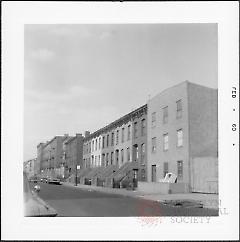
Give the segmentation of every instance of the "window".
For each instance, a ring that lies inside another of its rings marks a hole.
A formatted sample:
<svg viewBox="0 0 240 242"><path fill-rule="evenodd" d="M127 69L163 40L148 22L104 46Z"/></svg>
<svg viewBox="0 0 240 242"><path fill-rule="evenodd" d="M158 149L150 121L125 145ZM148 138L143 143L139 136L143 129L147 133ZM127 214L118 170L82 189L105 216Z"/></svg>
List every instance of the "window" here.
<svg viewBox="0 0 240 242"><path fill-rule="evenodd" d="M156 151L156 137L152 138L152 153L155 153Z"/></svg>
<svg viewBox="0 0 240 242"><path fill-rule="evenodd" d="M109 154L107 152L106 157L106 166L110 165L109 164Z"/></svg>
<svg viewBox="0 0 240 242"><path fill-rule="evenodd" d="M146 135L146 121L144 118L141 122L141 132L142 136Z"/></svg>
<svg viewBox="0 0 240 242"><path fill-rule="evenodd" d="M181 129L179 130L177 130L177 147L179 147L183 146L183 130Z"/></svg>
<svg viewBox="0 0 240 242"><path fill-rule="evenodd" d="M105 166L105 154L102 154L102 166Z"/></svg>
<svg viewBox="0 0 240 242"><path fill-rule="evenodd" d="M177 106L177 112L176 116L177 118L181 118L182 116L182 102L183 101L179 100L176 102Z"/></svg>
<svg viewBox="0 0 240 242"><path fill-rule="evenodd" d="M116 161L116 165L118 165L119 157L119 150L116 150L115 155L116 160L114 161Z"/></svg>
<svg viewBox="0 0 240 242"><path fill-rule="evenodd" d="M137 122L135 122L134 125L134 138L137 138Z"/></svg>
<svg viewBox="0 0 240 242"><path fill-rule="evenodd" d="M155 127L156 125L156 112L152 113L152 127Z"/></svg>
<svg viewBox="0 0 240 242"><path fill-rule="evenodd" d="M99 150L101 147L101 137L99 137Z"/></svg>
<svg viewBox="0 0 240 242"><path fill-rule="evenodd" d="M145 176L145 172L146 174L145 169L141 169L141 180L144 181L145 181L146 175Z"/></svg>
<svg viewBox="0 0 240 242"><path fill-rule="evenodd" d="M107 145L106 145L108 148L109 144L109 133L107 136Z"/></svg>
<svg viewBox="0 0 240 242"><path fill-rule="evenodd" d="M177 161L177 179L181 180L183 177L183 161Z"/></svg>
<svg viewBox="0 0 240 242"><path fill-rule="evenodd" d="M142 164L144 162L145 158L145 145L144 142L141 146L141 158Z"/></svg>
<svg viewBox="0 0 240 242"><path fill-rule="evenodd" d="M101 166L101 158L99 154L98 161L99 161L98 165Z"/></svg>
<svg viewBox="0 0 240 242"><path fill-rule="evenodd" d="M102 144L102 148L106 147L105 146L105 137L103 135Z"/></svg>
<svg viewBox="0 0 240 242"><path fill-rule="evenodd" d="M115 153L111 152L111 166L113 163L113 154Z"/></svg>
<svg viewBox="0 0 240 242"><path fill-rule="evenodd" d="M168 134L164 134L163 137L163 150L168 150Z"/></svg>
<svg viewBox="0 0 240 242"><path fill-rule="evenodd" d="M95 150L97 150L97 146L98 140L96 138L95 145Z"/></svg>
<svg viewBox="0 0 240 242"><path fill-rule="evenodd" d="M122 128L122 144L124 141L124 130L126 129Z"/></svg>
<svg viewBox="0 0 240 242"><path fill-rule="evenodd" d="M165 177L168 172L168 162L164 162L163 167L163 178L165 178Z"/></svg>
<svg viewBox="0 0 240 242"><path fill-rule="evenodd" d="M127 161L130 161L130 148L128 146L127 151Z"/></svg>
<svg viewBox="0 0 240 242"><path fill-rule="evenodd" d="M95 156L95 160L94 167L96 167L97 160L97 156Z"/></svg>
<svg viewBox="0 0 240 242"><path fill-rule="evenodd" d="M163 108L163 122L164 124L168 122L168 107L167 106Z"/></svg>
<svg viewBox="0 0 240 242"><path fill-rule="evenodd" d="M122 148L121 153L121 161L123 165L124 159L124 150Z"/></svg>
<svg viewBox="0 0 240 242"><path fill-rule="evenodd" d="M89 143L89 153L91 153L91 143Z"/></svg>
<svg viewBox="0 0 240 242"><path fill-rule="evenodd" d="M114 143L114 132L112 132L111 144L113 147Z"/></svg>
<svg viewBox="0 0 240 242"><path fill-rule="evenodd" d="M94 151L94 139L92 142L92 151Z"/></svg>
<svg viewBox="0 0 240 242"><path fill-rule="evenodd" d="M139 156L138 146L135 147L136 155L136 160L138 160Z"/></svg>
<svg viewBox="0 0 240 242"><path fill-rule="evenodd" d="M127 139L130 140L131 131L131 127L132 126L128 125L128 134Z"/></svg>
<svg viewBox="0 0 240 242"><path fill-rule="evenodd" d="M116 145L118 145L119 137L119 130L117 130L116 139Z"/></svg>

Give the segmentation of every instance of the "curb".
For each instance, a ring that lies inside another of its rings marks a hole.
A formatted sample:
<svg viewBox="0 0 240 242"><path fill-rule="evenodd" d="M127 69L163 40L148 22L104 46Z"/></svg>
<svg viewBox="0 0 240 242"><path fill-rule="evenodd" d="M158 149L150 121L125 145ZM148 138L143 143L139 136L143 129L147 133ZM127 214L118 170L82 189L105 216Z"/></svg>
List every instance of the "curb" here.
<svg viewBox="0 0 240 242"><path fill-rule="evenodd" d="M118 190L107 190L99 189L94 186L90 185L85 185L79 184L82 186L75 186L74 184L70 183L63 182L62 185L73 187L85 190L91 190L104 193L111 194L115 194L127 197L131 197L144 200L153 201L163 204L165 203L167 199L155 199L144 197L147 195L141 194L137 194L133 192L138 192L136 191L132 191L133 193L127 193L127 194L119 192ZM200 200L191 199L187 199L188 200L194 201L202 203L204 209L212 209L217 210L220 209L212 206L208 206L204 201ZM180 200L179 198L177 199L170 199L173 200ZM183 199L183 200L187 200L185 199Z"/></svg>

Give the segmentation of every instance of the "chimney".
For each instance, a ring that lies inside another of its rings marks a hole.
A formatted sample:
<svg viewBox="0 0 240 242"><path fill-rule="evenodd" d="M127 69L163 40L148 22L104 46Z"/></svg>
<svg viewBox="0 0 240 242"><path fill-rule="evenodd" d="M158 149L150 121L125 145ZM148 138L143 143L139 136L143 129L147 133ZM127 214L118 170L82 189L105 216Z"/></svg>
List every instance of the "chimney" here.
<svg viewBox="0 0 240 242"><path fill-rule="evenodd" d="M85 138L89 136L90 134L90 132L89 131L85 131Z"/></svg>

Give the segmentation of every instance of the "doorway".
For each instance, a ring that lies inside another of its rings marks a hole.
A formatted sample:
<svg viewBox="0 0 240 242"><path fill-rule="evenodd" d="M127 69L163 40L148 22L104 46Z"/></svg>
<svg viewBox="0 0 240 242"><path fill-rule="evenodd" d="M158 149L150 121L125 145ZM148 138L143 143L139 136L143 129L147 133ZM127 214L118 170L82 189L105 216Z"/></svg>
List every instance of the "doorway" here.
<svg viewBox="0 0 240 242"><path fill-rule="evenodd" d="M156 165L152 165L152 182L156 182Z"/></svg>

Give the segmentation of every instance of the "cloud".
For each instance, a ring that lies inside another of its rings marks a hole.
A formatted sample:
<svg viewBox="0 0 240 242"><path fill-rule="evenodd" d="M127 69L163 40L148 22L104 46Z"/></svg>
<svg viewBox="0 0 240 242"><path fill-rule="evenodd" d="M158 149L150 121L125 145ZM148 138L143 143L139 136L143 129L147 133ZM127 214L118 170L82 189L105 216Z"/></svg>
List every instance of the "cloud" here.
<svg viewBox="0 0 240 242"><path fill-rule="evenodd" d="M95 95L99 95L100 94L98 90L81 86L79 85L75 85L68 88L64 93L60 93L49 90L44 91L40 92L32 90L25 90L25 98L26 104L30 102L33 102L35 106L36 105L41 109L47 106L48 106L49 109L50 107L55 108L60 105L61 107L70 105L71 106L79 105L77 101L83 100L90 99L94 97Z"/></svg>
<svg viewBox="0 0 240 242"><path fill-rule="evenodd" d="M30 55L31 57L32 58L36 60L43 61L48 61L54 58L55 54L53 51L46 49L42 48L44 49L33 50Z"/></svg>

